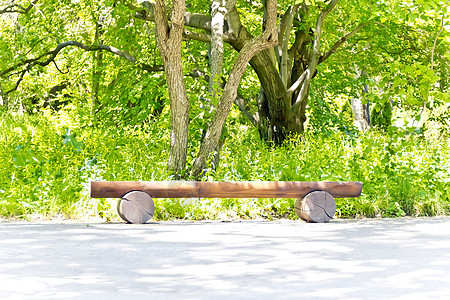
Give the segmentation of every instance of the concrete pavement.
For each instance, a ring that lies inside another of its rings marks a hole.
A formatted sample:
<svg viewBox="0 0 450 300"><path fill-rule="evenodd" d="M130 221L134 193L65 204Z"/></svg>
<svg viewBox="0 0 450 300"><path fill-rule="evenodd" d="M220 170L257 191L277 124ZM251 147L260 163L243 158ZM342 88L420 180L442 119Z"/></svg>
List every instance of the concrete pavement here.
<svg viewBox="0 0 450 300"><path fill-rule="evenodd" d="M325 224L309 224L299 221L188 222L159 222L140 225L110 224L0 222L0 299L299 299L304 297L310 299L450 299L450 218L432 218L375 219L357 220L334 220Z"/></svg>

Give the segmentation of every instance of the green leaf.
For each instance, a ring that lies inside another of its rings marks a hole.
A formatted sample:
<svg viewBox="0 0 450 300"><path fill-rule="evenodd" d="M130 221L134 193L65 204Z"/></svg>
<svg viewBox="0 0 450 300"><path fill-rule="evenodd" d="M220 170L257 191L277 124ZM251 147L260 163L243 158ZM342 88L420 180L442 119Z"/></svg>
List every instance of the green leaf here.
<svg viewBox="0 0 450 300"><path fill-rule="evenodd" d="M71 133L70 129L67 129L65 134L63 136L64 139L63 144L68 147L72 148L78 151L81 151L83 147L83 143L79 141L77 141L75 133Z"/></svg>
<svg viewBox="0 0 450 300"><path fill-rule="evenodd" d="M23 148L21 145L19 145L15 148L13 156L13 162L16 167L22 167L26 165L27 161L26 153L24 153Z"/></svg>
<svg viewBox="0 0 450 300"><path fill-rule="evenodd" d="M401 83L401 78L398 76L396 76L393 82L393 88L394 88L398 87Z"/></svg>
<svg viewBox="0 0 450 300"><path fill-rule="evenodd" d="M377 102L373 109L378 113L378 111L379 113L381 109L381 105L378 103Z"/></svg>

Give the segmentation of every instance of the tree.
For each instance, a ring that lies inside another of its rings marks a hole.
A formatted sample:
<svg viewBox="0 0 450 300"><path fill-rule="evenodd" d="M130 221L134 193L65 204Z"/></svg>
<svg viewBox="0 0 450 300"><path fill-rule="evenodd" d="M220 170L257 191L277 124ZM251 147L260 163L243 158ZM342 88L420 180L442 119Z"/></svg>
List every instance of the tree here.
<svg viewBox="0 0 450 300"><path fill-rule="evenodd" d="M154 6L146 1L145 5L149 11L154 11L154 19L156 23L159 45L165 66L167 77L171 102L172 126L171 142L176 144L171 144L171 155L176 152L176 161L179 165L175 168L171 168L169 160L169 167L177 173L181 172L186 160L187 142L187 119L189 107L189 101L180 103L181 99L186 99L181 64L181 35L183 31L184 11L184 3L175 1L172 8L171 29L166 18L165 4L161 1L157 1ZM207 164L208 160L218 146L223 127L234 100L237 95L237 90L242 76L250 59L259 51L269 48L275 45L277 41L276 24L277 2L273 0L268 0L265 4L266 17L264 21L264 30L261 35L251 39L240 51L227 80L213 117L202 143L191 173L192 177L198 178ZM212 81L214 85L221 72L221 62L219 57L213 63L215 69ZM174 134L178 130L184 130L181 134ZM213 44L221 44L219 40ZM220 34L215 38L220 39ZM220 50L213 50L220 53ZM216 93L212 90L211 94ZM180 119L182 122L177 123Z"/></svg>
<svg viewBox="0 0 450 300"><path fill-rule="evenodd" d="M157 0L154 6L155 19L157 36L160 53L163 59L170 99L171 119L171 136L170 153L168 167L178 177L184 172L186 161L186 157L188 141L188 131L189 99L187 98L183 74L181 55L182 36L184 25L185 4L184 0L175 0L173 3L170 25L167 17L166 6L163 0Z"/></svg>
<svg viewBox="0 0 450 300"><path fill-rule="evenodd" d="M140 115L150 112L145 107L156 105L164 96L161 92L152 98L155 90L161 91L159 74L155 79L153 72L165 71L171 107L171 145L169 167L178 177L184 174L187 160L189 117L193 120L192 111L199 110L195 89L186 85L183 76L192 75L208 83L207 98L211 119L201 121L208 125L199 139L200 149L193 162L192 175L197 177L209 162L213 153L219 151L223 127L233 102L259 131L261 138L281 144L288 134L304 132L310 95L317 94L315 89L328 90L329 98L339 93L351 97L359 97L362 103L369 103L376 112L388 101L401 108L415 107L419 112L432 108L430 103L444 102L448 93L448 28L445 24L449 13L443 1L371 1L349 0L281 1L278 8L271 0L259 3L229 0L197 1L189 4L186 12L184 1L173 1L171 8L162 1L141 4L131 1L98 0L94 1L80 1L78 5L56 1L11 1L0 7L1 16L15 14L15 21L1 27L0 34L5 43L1 43L0 86L3 103L12 101L8 97L22 93L21 101L29 96L46 98L42 93L68 80L71 91L77 91L80 102L87 101L83 97L87 92L95 116L108 113L113 119L117 112L130 116L137 110ZM183 45L195 41L194 49L209 46L209 55L196 55L196 63L208 67L191 69L186 62L193 54ZM238 90L244 71L251 77L255 74L260 85ZM157 47L152 36L156 24ZM136 98L147 100L136 106ZM361 92L364 85L368 87L367 95ZM90 53L90 63L86 64L86 53ZM257 98L245 96L255 91ZM278 27L272 26L279 15ZM91 78L87 85L84 78ZM249 62L252 72L246 67ZM230 48L236 51L230 55Z"/></svg>
<svg viewBox="0 0 450 300"><path fill-rule="evenodd" d="M329 61L328 70L333 69L335 83L325 85L335 91L339 89L337 85L350 87L354 95L358 95L362 102L371 104L372 115L377 119L389 119L391 105L399 118L410 119L409 124L417 127L426 122L427 116L432 111L450 101L449 95L448 70L450 56L446 54L449 43L449 30L445 30L445 24L449 17L448 5L443 1L390 1L383 3L379 3L372 8L370 21L354 42L344 51L336 53ZM326 72L321 72L318 77L320 86L327 78ZM346 55L351 52L351 59Z"/></svg>
<svg viewBox="0 0 450 300"><path fill-rule="evenodd" d="M326 16L334 9L339 0L327 1L322 1L316 6L306 1L299 4L290 5L281 18L278 30L280 39L275 49L265 49L255 54L250 63L261 83L261 92L257 103L258 113L251 118L257 121L257 126L262 138L281 143L289 133L298 133L304 131L305 113L311 81L316 73L318 65L326 60L343 44L366 25L362 23L356 26L337 41L323 55L321 51L322 33ZM226 30L223 34L224 40L239 52L252 40L253 36L242 23L235 4L227 10L226 25ZM199 29L207 32L206 34L196 31L185 31L185 38L213 42L214 35L210 23L211 17L207 15L187 13L185 17L187 27ZM139 12L138 17L152 20L151 12ZM311 24L311 18L317 14L315 25Z"/></svg>
<svg viewBox="0 0 450 300"><path fill-rule="evenodd" d="M156 24L158 43L163 62L165 66L167 83L169 88L169 96L171 100L171 116L172 122L171 147L169 163L169 168L178 176L183 172L186 160L188 117L189 105L184 86L181 59L181 44L184 16L184 2L180 1L174 2L170 20L166 18L165 2L159 1L154 5L146 4L147 9L151 10ZM207 133L196 164L197 171L193 173L199 174L210 154L217 146L222 128L233 100L236 98L237 90L241 76L245 70L247 62L257 51L271 46L276 40L275 26L276 2L271 0L266 4L270 9L266 23L267 28L262 35L252 40L241 52L238 58L238 62L232 71L226 84L210 127ZM38 67L45 67L52 63L57 67L56 58L65 47L74 46L87 51L108 51L121 57L145 69L152 71L159 69L137 61L131 54L111 46L104 45L99 43L103 30L100 26L98 20L94 20L95 26L95 36L93 44L89 45L78 41L69 41L60 43L52 50L46 51L37 56L24 59L2 71L0 76L17 77L15 84L3 94L7 95L16 91L26 74ZM102 56L98 54L94 56L91 94L93 102L93 112L98 104L98 95L100 76L100 65L102 61ZM218 75L213 77L216 82L221 73L219 59L213 64L216 68ZM132 3L127 3L130 8L135 9ZM213 81L212 86L216 85Z"/></svg>
<svg viewBox="0 0 450 300"><path fill-rule="evenodd" d="M47 101L62 101L73 104L87 122L96 126L107 123L119 126L132 126L147 120L155 119L164 113L166 88L162 64L153 35L148 34L153 30L152 26L134 26L132 14L129 9L113 0L94 0L77 2L55 1L38 2L26 13L5 13L0 15L0 82L1 88L0 103L6 99L10 109L18 109L22 111L36 112L47 105ZM65 84L64 90L53 99L48 97L53 88ZM102 18L100 39L96 39L98 17ZM14 1L27 8L28 1Z"/></svg>

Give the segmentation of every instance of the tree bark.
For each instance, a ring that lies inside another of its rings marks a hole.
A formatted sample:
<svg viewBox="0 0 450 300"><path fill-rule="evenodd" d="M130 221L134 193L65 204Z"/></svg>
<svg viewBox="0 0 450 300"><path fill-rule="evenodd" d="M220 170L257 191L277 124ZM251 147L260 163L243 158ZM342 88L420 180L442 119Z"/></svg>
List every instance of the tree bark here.
<svg viewBox="0 0 450 300"><path fill-rule="evenodd" d="M209 91L210 103L211 106L210 111L214 110L217 98L222 94L222 82L223 64L224 54L223 37L225 16L227 12L225 4L225 0L213 0L211 6L211 32L210 55L209 61L210 63ZM220 152L224 144L226 137L221 135L219 142L215 150L215 154L213 159L212 166L214 170L218 167L220 160Z"/></svg>
<svg viewBox="0 0 450 300"><path fill-rule="evenodd" d="M261 84L261 90L258 102L258 112L259 116L258 129L262 139L267 140L282 141L288 130L287 122L290 118L289 111L289 102L286 96L286 91L275 63L274 52L266 49L263 49L254 55L249 63L256 73ZM236 23L235 25L227 24L236 28L235 31L240 33L234 40L228 42L236 51L240 52L248 42L252 40L253 36L242 26L239 20L238 12L235 10L228 13L233 16Z"/></svg>
<svg viewBox="0 0 450 300"><path fill-rule="evenodd" d="M168 168L178 178L184 175L186 161L188 137L188 124L189 102L186 92L181 61L181 49L184 24L185 4L185 0L174 0L170 25L167 17L166 6L163 0L156 0L154 6L157 37L159 49L161 54L165 69L167 83L169 91L171 118L171 141Z"/></svg>
<svg viewBox="0 0 450 300"><path fill-rule="evenodd" d="M293 113L299 115L300 119L300 131L304 131L304 123L306 120L306 108L310 86L311 80L317 69L317 66L319 62L320 56L321 35L324 22L325 18L329 12L333 9L339 0L332 0L322 12L320 13L316 23L314 34L313 48L311 58L307 68L302 75L304 78L302 81L301 87L298 94L296 99L291 109Z"/></svg>
<svg viewBox="0 0 450 300"><path fill-rule="evenodd" d="M361 98L352 98L351 101L351 107L353 112L355 125L357 129L363 132L365 132L369 127L368 121L367 121L365 112L364 111L364 107L362 103Z"/></svg>
<svg viewBox="0 0 450 300"><path fill-rule="evenodd" d="M224 4L221 0L213 0L211 10L211 32L210 55L210 67L209 90L209 94L212 99L220 95L221 89L221 83L223 64L223 32L224 22L226 11Z"/></svg>

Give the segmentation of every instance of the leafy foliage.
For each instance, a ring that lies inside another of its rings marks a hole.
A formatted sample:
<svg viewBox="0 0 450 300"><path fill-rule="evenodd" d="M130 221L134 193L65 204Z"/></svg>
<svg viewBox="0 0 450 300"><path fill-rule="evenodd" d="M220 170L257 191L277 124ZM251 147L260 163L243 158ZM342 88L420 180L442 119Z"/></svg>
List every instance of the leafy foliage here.
<svg viewBox="0 0 450 300"><path fill-rule="evenodd" d="M424 216L450 213L450 149L446 143L433 144L418 136L404 136L404 131L396 131L391 127L390 136L376 131L357 136L331 131L326 134L310 134L300 137L293 137L281 147L273 148L258 140L256 130L247 126L228 124L230 138L226 140L222 153L220 167L204 176L204 180L240 181L244 180L363 181L363 194L361 198L337 199L338 217L408 216ZM155 122L136 126L128 126L119 131L115 126L98 128L86 126L73 111L66 109L55 115L47 111L43 115L17 116L3 112L0 123L0 163L4 166L0 174L0 214L4 216L26 217L36 213L51 217L60 214L70 217L97 217L106 220L117 220L114 202L103 199L89 199L87 181L94 180L171 180L166 168L170 132ZM183 200L157 199L156 219L189 219L296 218L293 208L295 199L223 199Z"/></svg>
<svg viewBox="0 0 450 300"><path fill-rule="evenodd" d="M372 111L371 117L372 125L379 128L379 129L386 130L392 125L392 108L391 103L388 101L381 105L375 106L373 110Z"/></svg>
<svg viewBox="0 0 450 300"><path fill-rule="evenodd" d="M99 0L77 1L39 1L26 13L0 13L0 104L2 108L0 123L0 215L26 217L32 214L78 216L96 216L109 220L117 218L110 206L115 204L104 199L88 199L87 183L91 180L170 180L172 176L166 171L170 141L170 113L168 93L164 75L141 67L161 65L153 23L135 18L135 12L121 1ZM363 197L355 199L338 199L338 216L343 217L360 217L449 214L450 209L449 164L450 92L450 47L449 7L446 1L398 0L375 1L341 0L328 16L323 26L320 51L323 55L352 30L362 26L358 33L345 42L324 62L319 64L310 86L305 135L292 136L278 148L260 141L260 136L246 115L234 108L229 115L221 141L226 137L220 156L220 163L203 176L203 180L358 180L364 183ZM294 217L293 208L294 199L208 199L197 201L161 199L155 215L158 219L178 218L196 219L263 218ZM212 116L208 96L209 46L203 41L183 40L183 69L188 96L191 106L187 165L191 168ZM330 1L283 1L278 1L279 16L285 14L291 6L304 3L310 11L295 15L292 32L304 29L306 42L301 50L303 60L310 57L317 17ZM249 114L254 116L263 111L258 106L263 96L260 80L254 70L248 67L240 84L239 93ZM103 56L75 47L65 47L46 67L37 63L25 73L17 87L25 62L40 57L67 41L77 41L86 45L114 46L117 54L105 51ZM237 6L243 26L255 36L260 33L264 6L251 1L238 1ZM353 113L349 104L355 97L363 100L372 113L372 129L365 133L357 131L353 124ZM229 45L225 45L224 74L226 80L238 53ZM188 3L188 11L208 14L211 8L208 0ZM132 57L136 61L123 59L117 51ZM296 39L292 33L287 46L292 47ZM206 29L189 28L197 33L208 33ZM29 1L11 1L27 7Z"/></svg>

